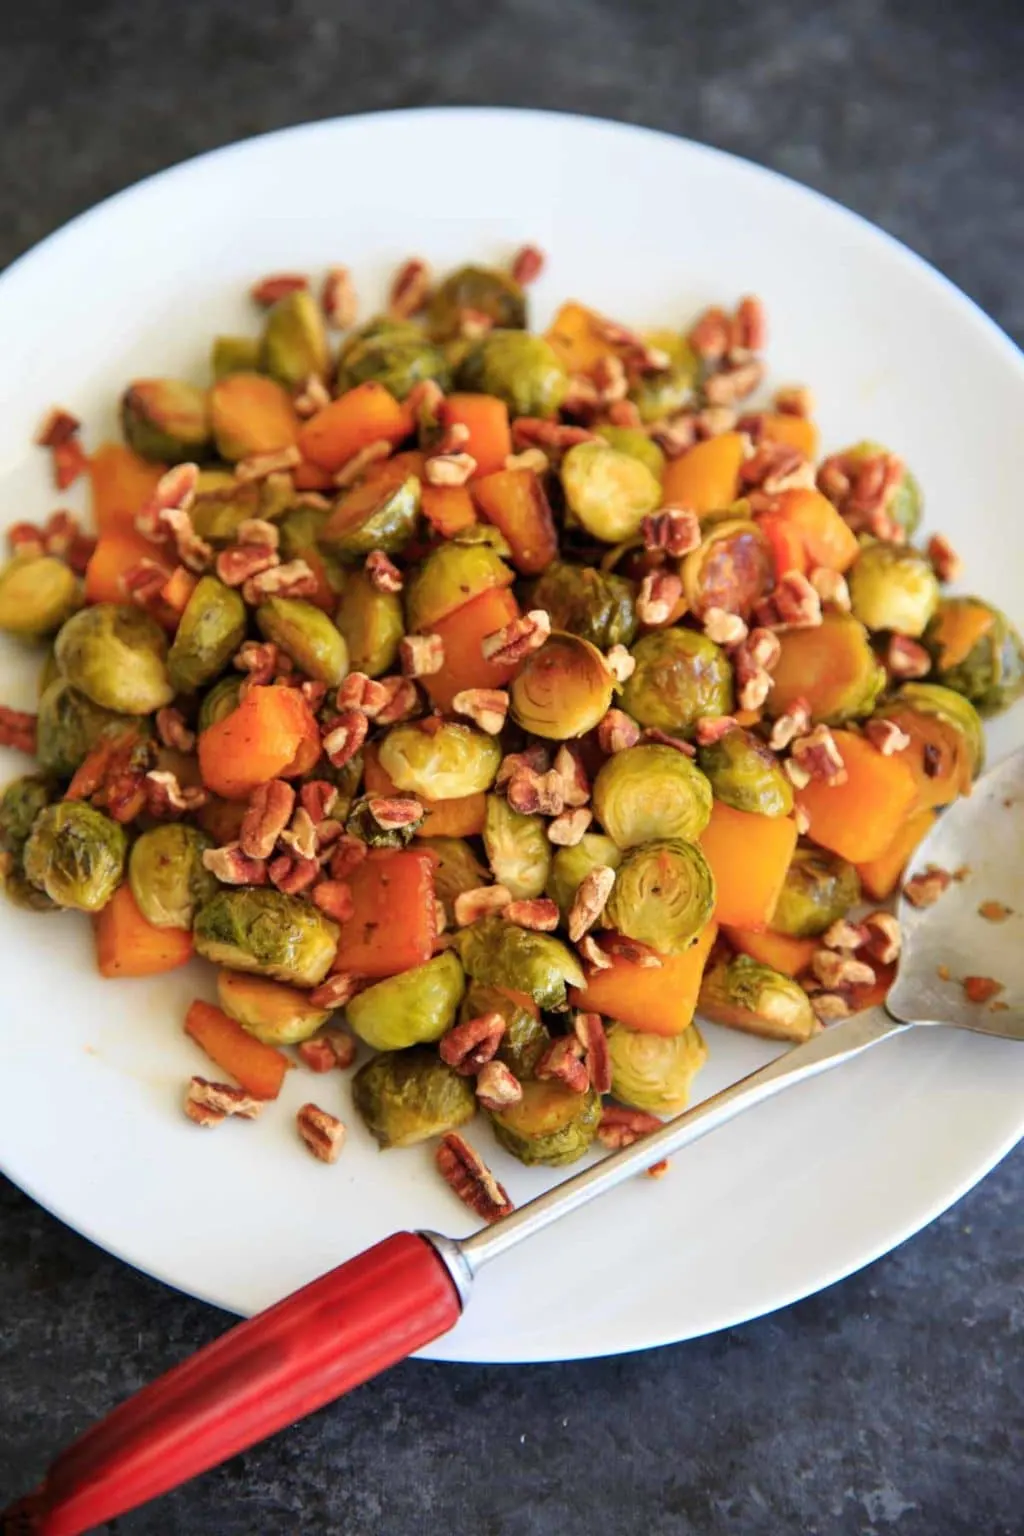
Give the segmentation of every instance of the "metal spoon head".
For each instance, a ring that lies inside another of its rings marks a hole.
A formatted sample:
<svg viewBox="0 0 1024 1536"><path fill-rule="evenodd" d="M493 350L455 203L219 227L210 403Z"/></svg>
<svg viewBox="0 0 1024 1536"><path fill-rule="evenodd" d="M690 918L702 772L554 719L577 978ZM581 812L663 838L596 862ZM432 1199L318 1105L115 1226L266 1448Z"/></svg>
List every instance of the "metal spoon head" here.
<svg viewBox="0 0 1024 1536"><path fill-rule="evenodd" d="M918 909L901 896L898 911L903 940L899 972L885 1006L901 1022L940 1023L1000 1037L1024 1040L1024 753L1023 749L1005 759L976 782L972 794L945 811L915 854L910 873L919 873L931 865L959 875L932 906ZM1003 988L992 1000L971 1003L961 982L966 976L992 978ZM1008 914L994 921L1005 908Z"/></svg>

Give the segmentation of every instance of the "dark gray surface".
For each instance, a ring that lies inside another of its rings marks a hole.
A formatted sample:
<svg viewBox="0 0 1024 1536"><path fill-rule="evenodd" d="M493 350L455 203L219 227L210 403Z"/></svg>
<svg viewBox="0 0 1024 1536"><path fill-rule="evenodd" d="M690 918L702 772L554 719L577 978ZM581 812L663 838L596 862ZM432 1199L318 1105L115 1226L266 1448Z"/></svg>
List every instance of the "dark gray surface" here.
<svg viewBox="0 0 1024 1536"><path fill-rule="evenodd" d="M0 28L0 261L6 261L98 198L188 155L267 128L339 113L440 102L537 105L615 116L703 139L791 173L877 220L939 265L1020 339L1024 334L1024 207L1020 195L1021 10L1014 3L863 0L813 8L794 1L680 4L617 0L431 5L405 0L244 0L169 5L146 0L6 6ZM708 1340L615 1361L514 1369L409 1365L194 1485L115 1524L125 1536L245 1536L324 1532L358 1536L697 1536L819 1533L823 1536L1018 1536L1024 1527L1020 1464L1024 1416L1021 1202L1024 1159L1019 1151L941 1222L866 1272L780 1315ZM121 1267L0 1184L0 1502L31 1485L55 1449L118 1399L223 1329L225 1318ZM553 1277L552 1306L569 1306L583 1275Z"/></svg>

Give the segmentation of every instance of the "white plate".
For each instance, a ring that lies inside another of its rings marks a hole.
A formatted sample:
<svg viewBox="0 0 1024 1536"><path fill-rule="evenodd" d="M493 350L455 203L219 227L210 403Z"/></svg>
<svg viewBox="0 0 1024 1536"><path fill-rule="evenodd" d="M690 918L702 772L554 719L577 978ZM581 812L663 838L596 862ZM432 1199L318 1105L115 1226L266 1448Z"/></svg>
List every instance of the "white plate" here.
<svg viewBox="0 0 1024 1536"><path fill-rule="evenodd" d="M269 270L350 264L367 314L399 261L416 252L442 269L466 259L501 259L526 238L548 251L548 269L531 297L535 320L544 321L561 298L575 295L630 323L683 325L705 304L759 291L770 315L773 381L809 381L817 394L825 447L874 436L904 454L925 484L929 528L944 529L966 556L968 584L1023 619L1019 490L1024 481L1024 366L1008 339L937 273L855 216L766 170L695 145L620 125L528 112L436 110L328 122L268 136L191 162L118 196L49 239L0 280L4 412L0 413L0 503L5 521L43 516L54 505L45 456L28 445L44 408L57 400L81 414L92 442L113 428L118 391L132 375L203 373L210 334L255 327L246 285ZM425 1226L460 1234L473 1225L435 1176L426 1150L379 1155L348 1110L344 1081L291 1074L281 1106L261 1123L201 1135L180 1114L182 1084L206 1062L180 1031L187 999L210 988L208 972L112 984L94 975L89 925L77 917L42 918L4 909L0 987L0 1165L23 1188L91 1239L167 1282L243 1314L264 1306L395 1228ZM485 1271L465 1320L427 1354L452 1361L532 1361L629 1351L714 1331L801 1298L882 1254L942 1211L1004 1155L1024 1132L1024 1050L999 1041L922 1032L760 1109L680 1156L666 1180L640 1180ZM317 1165L296 1140L291 1112L310 1094L347 1118L351 1141L337 1167ZM701 1091L712 1092L773 1054L758 1042L712 1028ZM3 646L0 699L30 705L35 667ZM554 1181L494 1152L493 1166L520 1202ZM999 725L997 752L1022 739L1021 711ZM10 753L5 778L25 766Z"/></svg>

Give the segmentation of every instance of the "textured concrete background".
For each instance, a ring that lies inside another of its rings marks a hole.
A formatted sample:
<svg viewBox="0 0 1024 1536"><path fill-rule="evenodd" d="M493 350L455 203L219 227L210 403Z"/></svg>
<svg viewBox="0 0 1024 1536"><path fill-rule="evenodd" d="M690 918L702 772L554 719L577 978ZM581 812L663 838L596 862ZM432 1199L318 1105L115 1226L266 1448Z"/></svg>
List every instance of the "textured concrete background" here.
<svg viewBox="0 0 1024 1536"><path fill-rule="evenodd" d="M932 259L1016 336L1024 340L1024 206L1020 193L1020 98L1024 21L1015 0L853 0L825 5L614 0L458 0L446 5L400 0L220 0L169 5L152 0L36 0L0 20L0 262L6 262L93 201L179 159L258 131L318 117L398 106L463 102L543 106L603 114L697 137L776 167L855 207ZM780 1315L705 1341L606 1362L510 1369L408 1365L157 1505L115 1523L122 1536L280 1536L329 1531L334 1536L737 1536L1019 1536L1024 1519L1019 1458L1024 1425L1023 1160L1020 1150L942 1221L870 1270ZM0 1180L0 1504L35 1480L56 1448L125 1394L220 1332L226 1319L133 1273L62 1228Z"/></svg>

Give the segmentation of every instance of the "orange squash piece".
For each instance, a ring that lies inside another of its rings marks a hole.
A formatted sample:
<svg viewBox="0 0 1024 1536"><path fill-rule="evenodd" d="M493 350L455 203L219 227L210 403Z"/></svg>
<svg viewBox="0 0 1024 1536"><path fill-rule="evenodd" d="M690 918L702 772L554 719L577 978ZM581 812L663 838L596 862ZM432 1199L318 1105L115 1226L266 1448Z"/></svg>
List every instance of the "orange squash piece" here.
<svg viewBox="0 0 1024 1536"><path fill-rule="evenodd" d="M114 442L103 442L89 460L92 520L98 535L135 531L134 517L152 494L165 469L163 465L144 460L125 445Z"/></svg>
<svg viewBox="0 0 1024 1536"><path fill-rule="evenodd" d="M546 339L570 373L588 373L600 359L615 355L616 350L603 333L603 317L578 302L571 301L562 305L546 333Z"/></svg>
<svg viewBox="0 0 1024 1536"><path fill-rule="evenodd" d="M87 564L85 575L85 596L88 603L125 603L126 595L122 582L127 572L144 560L150 561L169 576L171 569L165 550L131 529L125 528L101 534Z"/></svg>
<svg viewBox="0 0 1024 1536"><path fill-rule="evenodd" d="M808 819L809 838L852 862L869 862L880 857L896 837L914 805L917 791L914 776L899 754L885 757L865 739L845 730L833 730L833 736L848 775L845 783L830 785L816 779L797 792L796 799Z"/></svg>
<svg viewBox="0 0 1024 1536"><path fill-rule="evenodd" d="M761 416L761 436L768 441L783 444L797 449L811 460L817 458L819 442L818 428L809 419L792 414L767 412Z"/></svg>
<svg viewBox="0 0 1024 1536"><path fill-rule="evenodd" d="M476 460L476 467L473 478L483 478L504 468L506 458L512 453L512 442L508 408L504 401L487 394L456 393L446 397L441 410L440 418L443 426L461 425L469 431L469 440L460 451L468 453Z"/></svg>
<svg viewBox="0 0 1024 1536"><path fill-rule="evenodd" d="M305 491L331 492L335 489L333 476L330 472L307 460L304 460L292 470L292 480L296 490Z"/></svg>
<svg viewBox="0 0 1024 1536"><path fill-rule="evenodd" d="M423 481L421 489L421 510L433 529L444 538L451 538L457 533L477 522L476 506L468 486L433 486Z"/></svg>
<svg viewBox="0 0 1024 1536"><path fill-rule="evenodd" d="M813 955L818 946L818 940L798 938L768 930L756 931L733 927L723 929L725 936L737 951L790 977L796 977L808 969Z"/></svg>
<svg viewBox="0 0 1024 1536"><path fill-rule="evenodd" d="M108 903L93 919L97 963L100 974L107 978L142 977L166 973L188 962L194 952L191 930L156 926L148 922L137 905L129 884L125 881L116 891Z"/></svg>
<svg viewBox="0 0 1024 1536"><path fill-rule="evenodd" d="M519 664L499 663L484 659L481 648L484 637L498 630L519 616L519 605L509 588L494 588L482 593L432 625L431 632L439 635L443 641L445 660L441 671L421 679L433 703L442 710L450 711L455 694L470 688L501 688L513 677Z"/></svg>
<svg viewBox="0 0 1024 1536"><path fill-rule="evenodd" d="M224 800L217 797L213 797L195 814L198 825L221 846L238 839L242 822L247 808L245 802Z"/></svg>
<svg viewBox="0 0 1024 1536"><path fill-rule="evenodd" d="M339 469L359 451L375 441L385 441L395 445L414 431L413 414L406 405L397 401L383 385L371 381L356 386L329 404L302 425L298 435L298 443L304 458L332 473Z"/></svg>
<svg viewBox="0 0 1024 1536"><path fill-rule="evenodd" d="M715 877L717 892L715 918L720 924L758 931L766 927L775 907L797 841L797 830L793 820L786 817L774 818L735 809L715 799L710 822L698 840Z"/></svg>
<svg viewBox="0 0 1024 1536"><path fill-rule="evenodd" d="M961 664L977 644L990 630L994 621L994 614L979 602L968 599L948 601L941 604L933 622L933 634L937 664L940 670L946 671Z"/></svg>
<svg viewBox="0 0 1024 1536"><path fill-rule="evenodd" d="M185 1031L206 1053L217 1066L232 1076L254 1097L270 1100L278 1096L290 1063L283 1053L248 1034L238 1022L213 1005L197 999L190 1005L185 1022Z"/></svg>
<svg viewBox="0 0 1024 1536"><path fill-rule="evenodd" d="M755 520L770 544L777 578L787 571L795 570L804 575L808 574L809 564L801 530L795 523L775 511L758 515Z"/></svg>
<svg viewBox="0 0 1024 1536"><path fill-rule="evenodd" d="M434 877L435 857L426 850L375 850L346 878L353 897L353 916L342 925L333 970L376 979L392 976L430 960L436 936Z"/></svg>
<svg viewBox="0 0 1024 1536"><path fill-rule="evenodd" d="M432 799L421 795L417 797L426 812L425 820L416 833L416 837L466 837L480 834L483 830L486 812L486 793L480 792L465 796L446 799ZM364 748L363 761L364 786L366 793L388 797L406 793L399 790L380 763L378 746L371 742Z"/></svg>
<svg viewBox="0 0 1024 1536"><path fill-rule="evenodd" d="M856 865L865 894L873 900L880 901L887 899L896 889L915 850L930 830L936 819L935 809L925 808L915 812L904 821L893 839L880 855L873 859Z"/></svg>
<svg viewBox="0 0 1024 1536"><path fill-rule="evenodd" d="M588 1011L594 1011L618 1020L636 1031L666 1036L681 1034L692 1023L704 967L718 931L714 920L704 928L690 948L680 954L662 956L660 968L644 968L635 961L612 955L610 968L593 972L584 988L570 988L572 1006ZM597 942L605 947L606 942L598 936Z"/></svg>
<svg viewBox="0 0 1024 1536"><path fill-rule="evenodd" d="M848 570L858 555L860 547L856 537L831 502L815 489L794 489L781 493L774 501L772 511L797 527L802 538L809 569L822 567L841 572Z"/></svg>
<svg viewBox="0 0 1024 1536"><path fill-rule="evenodd" d="M502 469L475 482L473 492L476 503L486 519L500 530L510 545L512 561L521 574L539 575L558 555L558 542L556 528L551 506L539 477L530 469Z"/></svg>
<svg viewBox="0 0 1024 1536"><path fill-rule="evenodd" d="M309 766L295 766L297 760L307 762L309 750L300 759L300 752L310 743L317 723L299 690L283 687L251 687L234 711L199 735L198 752L203 784L216 795L229 800L246 798L257 787L283 774L307 772Z"/></svg>
<svg viewBox="0 0 1024 1536"><path fill-rule="evenodd" d="M233 458L276 452L295 445L300 425L289 393L277 382L261 374L240 372L228 375L217 381L210 390L209 405L211 422L222 453Z"/></svg>
<svg viewBox="0 0 1024 1536"><path fill-rule="evenodd" d="M690 508L702 516L727 507L736 499L739 491L739 471L744 458L746 439L744 434L733 432L719 435L698 444L667 464L663 479L664 498L666 502Z"/></svg>

